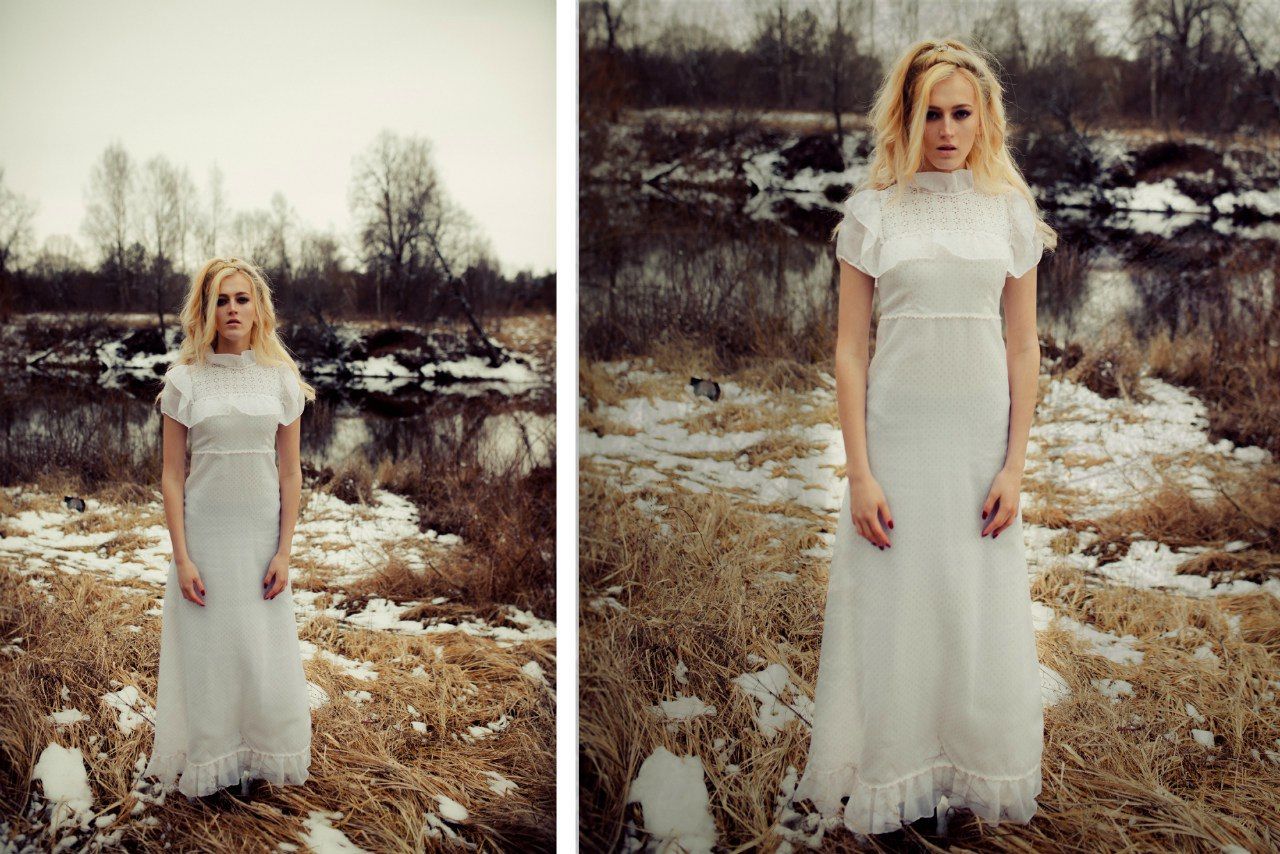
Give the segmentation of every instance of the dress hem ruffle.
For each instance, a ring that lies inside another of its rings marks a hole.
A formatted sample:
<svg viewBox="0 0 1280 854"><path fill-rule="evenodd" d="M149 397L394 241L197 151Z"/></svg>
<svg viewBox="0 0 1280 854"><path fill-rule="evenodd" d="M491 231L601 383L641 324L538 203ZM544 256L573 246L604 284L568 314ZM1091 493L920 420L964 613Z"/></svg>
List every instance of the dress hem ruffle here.
<svg viewBox="0 0 1280 854"><path fill-rule="evenodd" d="M839 817L850 830L866 835L900 830L902 824L933 815L941 797L945 795L951 808L966 808L995 826L1002 820L1027 824L1039 808L1035 797L1042 791L1041 765L1038 761L1030 772L1014 776L991 776L963 770L948 762L941 762L887 784L863 785L849 766L811 776L806 772L792 797L793 802L809 798L822 815ZM847 796L849 801L842 807L840 801ZM852 776L853 783L845 783Z"/></svg>
<svg viewBox="0 0 1280 854"><path fill-rule="evenodd" d="M245 746L208 762L188 763L186 751L153 757L142 776L155 776L168 786L181 774L177 790L190 797L202 797L215 792L219 789L238 784L247 772L250 779L262 779L274 785L301 785L308 779L311 751L309 743L305 750L286 754L267 753Z"/></svg>

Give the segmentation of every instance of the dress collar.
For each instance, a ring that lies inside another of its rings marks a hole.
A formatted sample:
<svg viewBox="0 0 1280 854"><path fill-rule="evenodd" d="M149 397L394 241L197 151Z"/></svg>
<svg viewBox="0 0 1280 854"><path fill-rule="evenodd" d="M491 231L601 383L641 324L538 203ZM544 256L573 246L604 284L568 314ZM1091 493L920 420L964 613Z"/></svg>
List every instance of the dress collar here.
<svg viewBox="0 0 1280 854"><path fill-rule="evenodd" d="M206 361L210 364L227 367L241 367L256 364L256 358L253 349L247 349L240 354L219 354L214 352L212 346L208 346L205 351Z"/></svg>
<svg viewBox="0 0 1280 854"><path fill-rule="evenodd" d="M920 171L915 173L912 180L913 185L927 191L941 193L961 193L974 189L973 172L965 167L950 172L936 171Z"/></svg>

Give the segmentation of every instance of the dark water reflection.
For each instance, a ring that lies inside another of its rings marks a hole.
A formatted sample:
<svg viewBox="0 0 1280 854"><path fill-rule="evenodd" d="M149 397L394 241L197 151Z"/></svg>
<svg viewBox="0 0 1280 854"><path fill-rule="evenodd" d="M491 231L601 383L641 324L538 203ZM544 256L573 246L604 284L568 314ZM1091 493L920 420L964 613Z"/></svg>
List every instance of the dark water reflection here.
<svg viewBox="0 0 1280 854"><path fill-rule="evenodd" d="M760 199L703 193L683 195L589 183L580 195L580 290L583 350L588 356L609 357L633 349L642 350L654 337L678 333L722 346L751 345L733 337L754 323L783 323L818 334L834 329L837 281L834 248L827 239L839 216L833 209L800 205L781 198L761 207ZM1142 339L1164 330L1177 332L1200 323L1243 323L1276 300L1277 245L1280 228L1273 223L1248 225L1187 215L1139 214L1049 208L1045 216L1060 235L1059 249L1042 260L1037 287L1040 328L1058 340L1087 342L1116 327Z"/></svg>
<svg viewBox="0 0 1280 854"><path fill-rule="evenodd" d="M520 471L552 464L554 398L549 387L514 398L495 393L480 396L412 394L351 396L331 388L317 387L317 400L308 404L302 421L301 450L303 464L317 470L341 465L354 456L375 465L385 459L394 462L411 459L472 461L495 473L513 467ZM78 472L89 482L122 481L157 484L161 465L161 417L153 401L160 382L124 375L102 380L30 373L13 375L0 392L0 481L10 483L34 480L42 471L63 469Z"/></svg>

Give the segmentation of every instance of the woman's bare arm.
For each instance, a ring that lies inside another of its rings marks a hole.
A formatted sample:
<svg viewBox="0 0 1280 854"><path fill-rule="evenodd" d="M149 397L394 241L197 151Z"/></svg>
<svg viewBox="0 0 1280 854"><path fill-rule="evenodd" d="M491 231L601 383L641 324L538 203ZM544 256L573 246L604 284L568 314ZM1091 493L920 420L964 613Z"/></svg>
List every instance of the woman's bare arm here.
<svg viewBox="0 0 1280 854"><path fill-rule="evenodd" d="M162 415L162 463L161 486L167 527L170 533L174 559L179 563L189 561L185 537L184 494L186 474L186 446L188 427L167 415Z"/></svg>
<svg viewBox="0 0 1280 854"><path fill-rule="evenodd" d="M869 340L874 284L873 278L842 259L839 263L840 273L838 323L835 356L835 371L838 411L847 459L847 474L851 479L870 476L866 439L865 407L869 361Z"/></svg>
<svg viewBox="0 0 1280 854"><path fill-rule="evenodd" d="M279 428L277 432L277 444L280 491L280 528L277 555L287 557L291 554L292 540L299 513L302 478L300 459L300 432L301 416L290 424Z"/></svg>
<svg viewBox="0 0 1280 854"><path fill-rule="evenodd" d="M840 285L835 366L838 410L846 453L846 470L851 496L850 515L859 534L881 549L891 547L886 528L892 528L892 516L881 487L871 473L866 438L866 401L869 364L869 344L870 322L875 283L872 277L844 261L840 261Z"/></svg>
<svg viewBox="0 0 1280 854"><path fill-rule="evenodd" d="M1005 468L1021 477L1025 465L1027 444L1038 396L1038 381L1041 353L1038 339L1036 309L1037 268L1034 267L1020 278L1007 278L1003 298L1006 321L1006 351L1010 396L1010 411Z"/></svg>
<svg viewBox="0 0 1280 854"><path fill-rule="evenodd" d="M166 522L170 532L179 585L183 598L203 607L206 590L198 569L188 554L185 536L185 496L187 427L167 415L162 415L163 427L163 457L161 485L165 508Z"/></svg>

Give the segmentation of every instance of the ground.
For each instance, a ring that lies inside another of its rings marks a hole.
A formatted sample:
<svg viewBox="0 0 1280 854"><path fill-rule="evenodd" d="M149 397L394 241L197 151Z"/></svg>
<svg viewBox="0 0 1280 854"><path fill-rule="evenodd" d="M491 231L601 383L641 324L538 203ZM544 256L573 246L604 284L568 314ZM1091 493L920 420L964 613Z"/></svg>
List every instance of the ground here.
<svg viewBox="0 0 1280 854"><path fill-rule="evenodd" d="M656 848L676 838L690 851L730 848L845 850L867 842L785 805L805 762L826 580L844 471L832 377L816 368L772 358L722 378L719 401L690 393L689 378L706 372L676 349L677 356L581 364L580 399L582 844L593 850ZM1280 469L1267 451L1209 439L1205 405L1183 389L1144 375L1132 398L1106 398L1045 369L1024 478L1022 504L1046 716L1044 787L1036 820L1028 827L957 822L950 828L954 845L1040 851L1144 849L1263 850L1280 832L1280 819L1268 805L1280 798L1280 657L1280 565L1273 536L1280 510Z"/></svg>
<svg viewBox="0 0 1280 854"><path fill-rule="evenodd" d="M520 477L491 484L471 476L469 491L440 482L441 508L417 489L423 476L412 460L394 465L365 461L363 477L304 483L290 569L305 672L311 692L313 731L310 777L304 786L264 787L249 804L226 798L196 802L140 777L151 750L163 596L171 552L159 488L136 482L107 482L82 490L74 472L33 473L32 481L0 489L0 669L5 737L0 742L0 851L91 849L290 851L551 850L554 844L556 626L538 614L554 610L554 592L544 588L528 550L550 550L555 531L519 532L502 513L475 520L476 541L430 529L427 510L442 518L463 518L494 490L527 497ZM539 314L495 324L495 334L506 346L531 356L545 382L550 382L554 318ZM521 561L519 583L507 584L491 541L505 542Z"/></svg>

